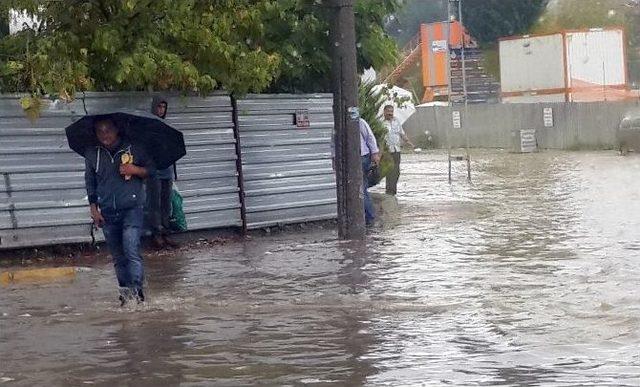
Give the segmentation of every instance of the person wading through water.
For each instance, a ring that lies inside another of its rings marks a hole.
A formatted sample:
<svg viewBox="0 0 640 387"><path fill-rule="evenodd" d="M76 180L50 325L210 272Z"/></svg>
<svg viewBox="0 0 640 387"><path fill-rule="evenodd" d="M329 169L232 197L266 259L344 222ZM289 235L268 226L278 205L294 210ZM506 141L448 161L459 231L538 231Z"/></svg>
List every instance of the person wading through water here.
<svg viewBox="0 0 640 387"><path fill-rule="evenodd" d="M85 155L85 182L92 219L96 226L103 229L106 242L112 256L119 288L119 299L122 307L130 300L135 299L140 303L146 301L143 289L144 273L143 259L140 253L140 242L143 226L143 207L145 203L145 196L143 180L156 172L152 161L143 149L132 144L121 136L119 128L109 119L101 119L94 123L95 134L100 145L87 148Z"/></svg>
<svg viewBox="0 0 640 387"><path fill-rule="evenodd" d="M413 149L415 146L406 135L400 122L397 118L394 117L394 105L386 105L383 110L384 118L382 122L386 130L386 142L393 161L393 167L386 177L386 193L390 195L396 195L397 191L397 185L400 174L401 153L403 144L403 142L407 144Z"/></svg>

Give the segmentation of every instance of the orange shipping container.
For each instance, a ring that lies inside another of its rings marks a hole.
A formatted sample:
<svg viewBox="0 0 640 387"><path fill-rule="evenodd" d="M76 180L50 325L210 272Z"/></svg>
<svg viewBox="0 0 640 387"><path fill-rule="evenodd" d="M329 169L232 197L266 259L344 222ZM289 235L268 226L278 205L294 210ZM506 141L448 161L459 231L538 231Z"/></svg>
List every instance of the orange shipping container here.
<svg viewBox="0 0 640 387"><path fill-rule="evenodd" d="M476 43L471 37L464 27L457 21L450 22L440 22L428 24L422 24L420 31L420 39L422 43L422 49L421 54L423 86L426 88L433 88L436 95L441 94L442 90L448 89L449 75L449 60L450 50L461 49L463 44L467 47L477 47ZM449 35L449 27L451 30Z"/></svg>

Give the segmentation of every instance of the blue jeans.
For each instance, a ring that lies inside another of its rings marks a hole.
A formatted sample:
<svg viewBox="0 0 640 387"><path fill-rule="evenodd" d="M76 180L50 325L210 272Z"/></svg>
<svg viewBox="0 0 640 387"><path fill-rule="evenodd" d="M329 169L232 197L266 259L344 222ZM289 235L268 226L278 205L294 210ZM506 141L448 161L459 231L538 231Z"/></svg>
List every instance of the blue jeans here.
<svg viewBox="0 0 640 387"><path fill-rule="evenodd" d="M103 229L106 241L113 259L118 284L122 288L139 289L143 289L144 270L142 257L140 253L140 249L143 221L143 206L122 210L117 210L105 209L101 211L105 221Z"/></svg>
<svg viewBox="0 0 640 387"><path fill-rule="evenodd" d="M375 211L372 200L368 192L368 187L367 174L371 165L371 158L370 154L361 157L362 162L363 178L363 195L364 201L365 221L367 225L372 224L375 218Z"/></svg>

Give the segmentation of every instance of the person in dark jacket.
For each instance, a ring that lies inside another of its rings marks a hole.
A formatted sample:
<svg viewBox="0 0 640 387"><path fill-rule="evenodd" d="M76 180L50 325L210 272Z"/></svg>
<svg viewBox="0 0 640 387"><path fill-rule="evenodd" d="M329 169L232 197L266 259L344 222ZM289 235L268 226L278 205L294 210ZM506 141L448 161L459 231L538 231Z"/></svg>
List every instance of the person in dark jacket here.
<svg viewBox="0 0 640 387"><path fill-rule="evenodd" d="M149 219L149 223L152 234L152 242L155 247L160 249L167 246L172 247L180 246L168 236L170 219L172 210L171 205L171 198L173 182L173 167L158 170L154 177L147 179L147 192ZM166 117L168 106L167 101L161 97L154 97L152 101L151 112L162 119Z"/></svg>
<svg viewBox="0 0 640 387"><path fill-rule="evenodd" d="M113 258L116 275L120 290L119 299L122 306L132 298L142 303L145 299L143 289L144 273L143 260L139 250L143 224L143 207L145 203L144 179L155 173L153 163L144 150L132 144L122 137L118 129L110 119L97 121L94 125L96 134L100 145L88 148L85 155L85 181L92 218L96 226L103 229L107 245Z"/></svg>

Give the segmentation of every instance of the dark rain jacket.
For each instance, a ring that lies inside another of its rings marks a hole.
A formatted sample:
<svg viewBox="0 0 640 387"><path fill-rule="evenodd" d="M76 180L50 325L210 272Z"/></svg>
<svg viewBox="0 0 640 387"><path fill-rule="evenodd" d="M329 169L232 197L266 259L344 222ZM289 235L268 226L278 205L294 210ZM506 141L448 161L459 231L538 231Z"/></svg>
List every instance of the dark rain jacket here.
<svg viewBox="0 0 640 387"><path fill-rule="evenodd" d="M85 155L85 181L89 203L92 204L96 203L102 209L124 210L145 204L145 192L142 179L132 175L131 180L126 180L119 172L122 154L129 151L133 156L133 164L146 168L149 174L153 175L155 171L152 160L142 148L122 140L120 144L113 153L101 146L87 148Z"/></svg>

